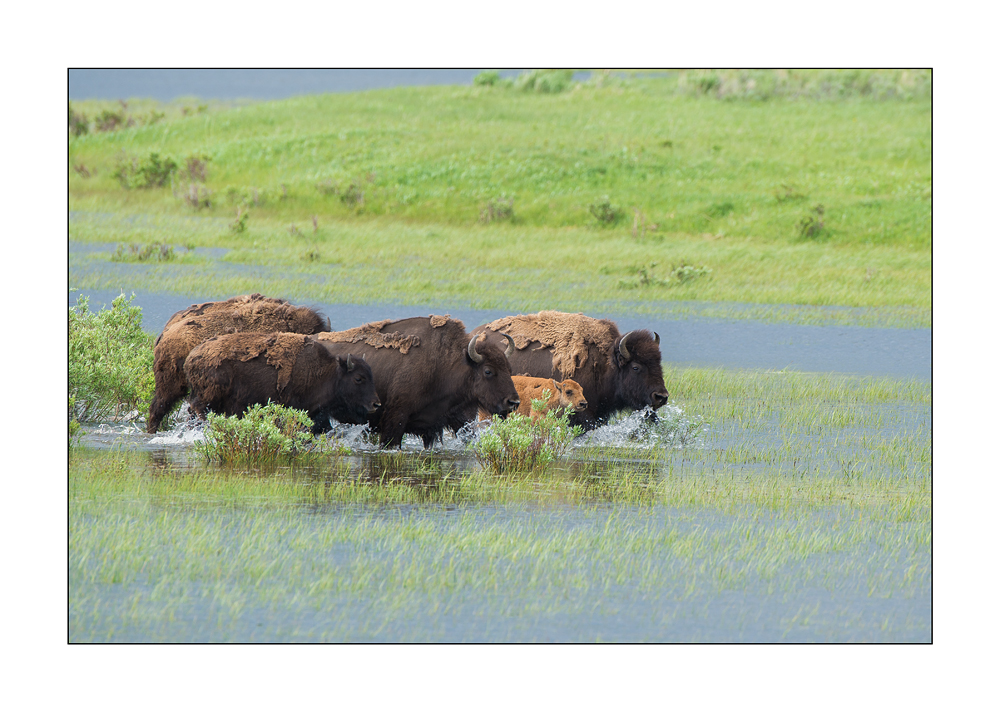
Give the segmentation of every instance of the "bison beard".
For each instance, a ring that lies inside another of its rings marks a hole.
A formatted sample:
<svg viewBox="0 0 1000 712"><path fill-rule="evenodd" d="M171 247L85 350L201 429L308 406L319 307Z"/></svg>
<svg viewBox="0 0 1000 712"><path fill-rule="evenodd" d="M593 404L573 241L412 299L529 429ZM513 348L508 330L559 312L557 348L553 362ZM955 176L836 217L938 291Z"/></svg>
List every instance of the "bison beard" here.
<svg viewBox="0 0 1000 712"><path fill-rule="evenodd" d="M154 344L154 369L155 391L150 407L147 428L150 433L156 432L165 416L188 391L188 384L184 372L184 363L192 349L212 337L224 334L287 332L305 334L313 334L330 329L330 322L313 309L291 305L287 301L254 294L234 297L225 301L198 304L176 313L170 318Z"/></svg>
<svg viewBox="0 0 1000 712"><path fill-rule="evenodd" d="M519 402L503 347L490 344L474 343L461 321L442 316L408 318L393 322L377 322L350 330L316 337L334 353L355 353L363 356L372 369L382 408L369 419L369 426L378 433L382 447L400 447L405 433L420 436L426 448L442 437L445 426L455 431L474 418L479 407L489 412L504 415L517 408Z"/></svg>
<svg viewBox="0 0 1000 712"><path fill-rule="evenodd" d="M497 343L504 333L513 338L517 349L509 356L512 372L540 378L551 378L557 381L571 377L580 384L588 405L586 409L571 416L570 422L588 429L596 427L617 411L626 409L639 410L649 407L657 409L667 402L668 394L663 381L659 337L646 330L634 331L622 336L613 321L551 311L544 311L537 314L506 317L476 328L472 333L485 333L490 341Z"/></svg>
<svg viewBox="0 0 1000 712"><path fill-rule="evenodd" d="M203 419L208 411L229 415L242 415L252 405L270 402L306 411L314 422L313 433L321 433L330 429L330 418L349 423L365 423L380 404L370 368L357 354L334 355L314 336L286 333L264 334L239 333L214 337L192 350L185 363L186 378L191 388L191 408Z"/></svg>

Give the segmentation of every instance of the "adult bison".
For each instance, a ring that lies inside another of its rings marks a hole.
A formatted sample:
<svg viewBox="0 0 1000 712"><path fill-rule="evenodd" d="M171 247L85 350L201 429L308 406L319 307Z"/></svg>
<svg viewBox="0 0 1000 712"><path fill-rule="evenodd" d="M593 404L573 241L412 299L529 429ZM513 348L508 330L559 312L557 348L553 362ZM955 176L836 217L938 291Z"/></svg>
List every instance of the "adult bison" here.
<svg viewBox="0 0 1000 712"><path fill-rule="evenodd" d="M382 447L400 447L405 433L419 435L427 448L442 435L446 426L456 431L469 421L474 420L479 407L491 414L505 415L518 407L519 401L504 348L467 333L463 322L444 316L432 316L373 322L350 330L318 334L317 338L335 353L352 353L362 355L371 367L382 408L369 419L370 428L378 433ZM513 350L512 342L504 345Z"/></svg>
<svg viewBox="0 0 1000 712"><path fill-rule="evenodd" d="M260 333L286 332L312 334L330 330L330 321L313 309L291 305L285 300L270 298L255 293L236 297L223 301L197 304L176 313L168 321L154 345L154 371L155 391L150 406L146 430L151 433L157 432L163 419L171 409L189 391L184 372L184 362L191 350L208 339L222 334L243 332Z"/></svg>
<svg viewBox="0 0 1000 712"><path fill-rule="evenodd" d="M184 370L191 392L191 407L198 416L204 418L207 411L228 415L241 415L252 405L270 402L307 411L314 422L313 433L330 430L330 417L349 423L365 423L380 404L370 368L358 354L335 355L314 336L291 333L235 333L211 338L193 349L185 361Z"/></svg>
<svg viewBox="0 0 1000 712"><path fill-rule="evenodd" d="M664 385L658 335L645 330L631 331L622 336L613 321L554 311L542 311L536 314L504 317L476 328L472 333L486 333L489 342L498 343L503 336L512 338L516 348L509 358L513 373L558 380L572 378L581 385L588 405L586 409L571 416L570 422L591 430L615 412L624 409L640 410L648 406L657 409L666 403L669 395Z"/></svg>

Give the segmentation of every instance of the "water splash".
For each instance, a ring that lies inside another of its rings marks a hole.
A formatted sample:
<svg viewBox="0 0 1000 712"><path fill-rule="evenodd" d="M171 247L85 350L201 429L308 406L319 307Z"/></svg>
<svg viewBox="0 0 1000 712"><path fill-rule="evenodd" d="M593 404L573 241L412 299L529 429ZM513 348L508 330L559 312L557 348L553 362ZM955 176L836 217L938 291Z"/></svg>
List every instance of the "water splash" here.
<svg viewBox="0 0 1000 712"><path fill-rule="evenodd" d="M597 445L637 447L642 449L659 448L681 448L695 446L706 429L707 424L702 417L689 418L680 407L668 404L656 411L648 407L643 410L613 417L610 422L584 434L573 442L573 447L584 447Z"/></svg>
<svg viewBox="0 0 1000 712"><path fill-rule="evenodd" d="M178 410L173 419L175 424L171 430L163 431L151 438L148 442L152 445L189 445L204 441L205 422L201 420L190 409L186 401Z"/></svg>

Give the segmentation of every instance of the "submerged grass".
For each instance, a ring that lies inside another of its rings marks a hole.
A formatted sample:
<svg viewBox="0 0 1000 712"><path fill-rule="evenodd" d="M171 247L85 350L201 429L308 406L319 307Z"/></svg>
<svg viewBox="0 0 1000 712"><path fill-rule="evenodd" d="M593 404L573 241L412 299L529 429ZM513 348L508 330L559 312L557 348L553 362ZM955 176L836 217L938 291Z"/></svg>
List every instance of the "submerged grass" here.
<svg viewBox="0 0 1000 712"><path fill-rule="evenodd" d="M158 453L72 449L70 463L70 640L383 640L558 640L929 641L931 527L929 387L926 383L819 375L668 368L667 380L687 418L706 418L706 430L680 448L665 432L683 427L676 416L657 438L578 443L565 463L522 476L493 474L448 453L398 452L353 453L322 464L294 462L276 469L173 465ZM620 422L623 432L643 427L637 418Z"/></svg>

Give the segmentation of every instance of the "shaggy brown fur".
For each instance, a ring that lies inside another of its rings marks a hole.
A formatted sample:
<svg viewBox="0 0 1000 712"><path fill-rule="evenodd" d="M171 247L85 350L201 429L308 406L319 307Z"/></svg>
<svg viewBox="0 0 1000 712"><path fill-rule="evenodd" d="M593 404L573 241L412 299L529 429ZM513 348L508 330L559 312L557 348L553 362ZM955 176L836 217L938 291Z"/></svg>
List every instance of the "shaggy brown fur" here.
<svg viewBox="0 0 1000 712"><path fill-rule="evenodd" d="M337 332L324 332L317 335L318 340L333 343L364 343L375 348L391 348L399 350L401 354L407 354L411 348L420 345L420 336L397 332L381 333L381 329L391 322L387 319L380 321L367 323L359 327ZM431 324L440 327L441 323ZM434 319L438 317L430 317Z"/></svg>
<svg viewBox="0 0 1000 712"><path fill-rule="evenodd" d="M371 368L382 405L381 411L370 418L369 427L379 435L382 447L399 447L406 433L421 437L426 448L441 437L446 426L456 432L469 421L475 419L478 408L503 416L519 405L503 346L488 344L481 337L471 355L468 348L472 338L461 321L440 315L379 322L342 333L360 335L360 338L330 339L327 333L316 338L335 355L349 352L363 357Z"/></svg>
<svg viewBox="0 0 1000 712"><path fill-rule="evenodd" d="M553 311L545 311L535 314L504 317L474 329L472 333L485 333L492 343L500 344L499 336L506 335L513 339L516 347L508 357L513 371L540 378L564 379L571 377L582 386L588 405L586 411L577 411L571 418L570 423L592 429L616 412L624 409L639 410L649 407L655 410L667 402L669 395L663 382L662 359L657 335L645 329L637 329L623 335L613 321ZM624 340L627 346L624 354L621 349Z"/></svg>
<svg viewBox="0 0 1000 712"><path fill-rule="evenodd" d="M486 329L505 333L513 338L516 348L523 350L533 341L552 348L552 365L566 377L573 376L577 370L585 366L588 359L588 344L596 345L601 352L610 353L616 340L620 335L613 321L588 317L582 314L570 314L554 311L542 311L536 314L503 317L485 325Z"/></svg>
<svg viewBox="0 0 1000 712"><path fill-rule="evenodd" d="M202 418L210 411L227 415L241 415L252 405L270 402L307 411L314 422L313 432L323 432L330 429L330 417L349 423L364 423L380 404L370 367L359 356L333 355L315 336L289 333L262 334L241 332L213 337L193 349L185 362L185 374L190 385L192 410Z"/></svg>
<svg viewBox="0 0 1000 712"><path fill-rule="evenodd" d="M280 393L288 383L297 358L307 340L307 335L279 332L256 338L227 342L227 350L219 349L205 350L203 358L206 365L212 368L219 368L226 359L247 362L262 355L266 356L266 363L277 371L277 388Z"/></svg>
<svg viewBox="0 0 1000 712"><path fill-rule="evenodd" d="M286 301L254 294L235 297L221 302L210 302L194 305L173 315L155 342L154 351L154 377L156 389L150 407L147 432L156 432L162 420L175 404L187 393L188 387L183 368L185 360L192 349L212 337L232 333L257 333L290 332L304 334L313 334L329 329L329 321L313 309L291 305Z"/></svg>

